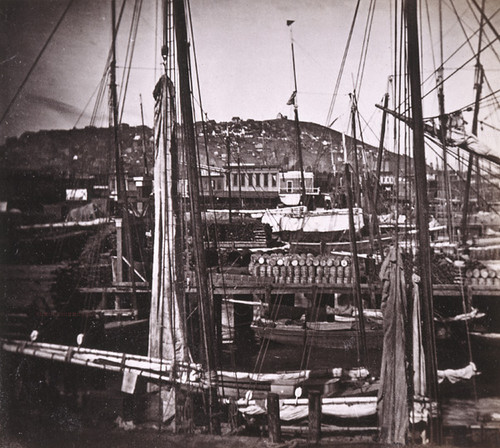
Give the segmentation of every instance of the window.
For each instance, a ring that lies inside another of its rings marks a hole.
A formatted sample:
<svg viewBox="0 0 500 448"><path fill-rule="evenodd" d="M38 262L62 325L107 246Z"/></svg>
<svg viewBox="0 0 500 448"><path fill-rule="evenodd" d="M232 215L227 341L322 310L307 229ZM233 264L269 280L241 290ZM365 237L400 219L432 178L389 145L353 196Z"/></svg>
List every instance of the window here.
<svg viewBox="0 0 500 448"><path fill-rule="evenodd" d="M253 186L253 173L248 173L248 185L249 187Z"/></svg>
<svg viewBox="0 0 500 448"><path fill-rule="evenodd" d="M237 174L233 174L233 186L238 186L238 176Z"/></svg>
<svg viewBox="0 0 500 448"><path fill-rule="evenodd" d="M272 175L272 187L276 187L277 185L277 177L276 175Z"/></svg>
<svg viewBox="0 0 500 448"><path fill-rule="evenodd" d="M293 181L289 180L287 182L287 191L288 193L292 193L293 191Z"/></svg>
<svg viewBox="0 0 500 448"><path fill-rule="evenodd" d="M255 176L255 185L258 187L262 186L261 185L261 173L256 173Z"/></svg>
<svg viewBox="0 0 500 448"><path fill-rule="evenodd" d="M226 176L226 187L230 187L230 176L228 173Z"/></svg>
<svg viewBox="0 0 500 448"><path fill-rule="evenodd" d="M245 176L247 176L243 173L242 172L240 179L241 185L242 187L245 186L246 182L245 184Z"/></svg>
<svg viewBox="0 0 500 448"><path fill-rule="evenodd" d="M264 187L268 187L269 185L269 175L268 173L264 173L263 176L263 181Z"/></svg>

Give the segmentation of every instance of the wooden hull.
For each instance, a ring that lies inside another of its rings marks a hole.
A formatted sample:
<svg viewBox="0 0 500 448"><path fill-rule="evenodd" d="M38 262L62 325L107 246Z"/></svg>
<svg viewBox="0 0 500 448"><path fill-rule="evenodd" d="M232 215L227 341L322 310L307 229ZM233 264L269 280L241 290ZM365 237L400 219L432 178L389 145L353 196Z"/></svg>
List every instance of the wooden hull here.
<svg viewBox="0 0 500 448"><path fill-rule="evenodd" d="M251 327L259 338L266 339L277 343L289 345L304 346L304 345L325 348L350 351L348 350L354 350L358 347L360 338L359 331L355 329L337 330L316 330L288 327L265 327L254 325ZM376 330L366 329L366 335L367 349L381 349L383 341L383 333L382 329Z"/></svg>

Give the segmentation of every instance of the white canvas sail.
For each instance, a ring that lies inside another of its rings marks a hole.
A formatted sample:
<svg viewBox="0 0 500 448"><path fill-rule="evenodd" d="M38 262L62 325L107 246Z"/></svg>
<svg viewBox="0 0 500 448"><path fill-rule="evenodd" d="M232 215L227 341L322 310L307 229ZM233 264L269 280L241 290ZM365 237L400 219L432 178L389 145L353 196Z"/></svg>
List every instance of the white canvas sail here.
<svg viewBox="0 0 500 448"><path fill-rule="evenodd" d="M465 124L461 110L447 115L447 131L446 140L448 145L458 147L465 150L470 153L500 165L500 159L498 152L488 146L478 139L478 137L466 131ZM424 124L424 129L426 133L436 138L440 137L440 124L437 118L430 118Z"/></svg>
<svg viewBox="0 0 500 448"><path fill-rule="evenodd" d="M174 362L189 361L190 357L186 341L185 324L183 316L183 299L177 292L175 286L178 279L175 256L176 224L179 218L174 211L173 193L177 186L172 178L173 170L178 170L173 165L173 148L175 151L175 100L172 82L164 75L157 84L154 94L156 102L155 107L154 140L154 181L155 223L153 265L151 296L150 328L149 345L149 355Z"/></svg>

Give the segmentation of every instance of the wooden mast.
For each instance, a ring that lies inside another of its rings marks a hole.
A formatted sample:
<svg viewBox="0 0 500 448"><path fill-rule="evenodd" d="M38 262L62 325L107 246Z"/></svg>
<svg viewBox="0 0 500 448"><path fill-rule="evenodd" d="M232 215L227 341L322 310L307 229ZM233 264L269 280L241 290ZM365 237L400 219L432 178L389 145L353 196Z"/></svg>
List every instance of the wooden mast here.
<svg viewBox="0 0 500 448"><path fill-rule="evenodd" d="M146 141L145 126L144 119L143 106L142 99L142 95L140 95L140 109L141 113L142 131L142 139L143 155L143 159L145 174L147 177L149 174L149 172L147 160Z"/></svg>
<svg viewBox="0 0 500 448"><path fill-rule="evenodd" d="M443 168L444 180L443 184L445 192L446 206L447 228L450 244L454 242L454 235L452 217L452 209L450 185L447 156L446 136L447 132L447 117L445 114L444 95L443 78L444 63L443 46L442 17L442 0L439 0L440 35L440 55L441 63L438 72L438 96L440 119L440 136L443 152Z"/></svg>
<svg viewBox="0 0 500 448"><path fill-rule="evenodd" d="M207 371L207 375L209 382L209 403L210 433L220 433L220 426L216 410L218 406L217 390L216 385L216 370L218 366L218 358L216 350L215 324L213 313L213 296L208 284L207 268L204 250L203 232L199 199L200 195L198 166L196 152L196 137L193 119L193 114L191 98L191 86L189 70L189 49L184 0L173 0L173 13L177 52L177 58L179 73L180 102L182 118L183 137L185 146L189 191L191 219L191 235L193 243L193 247L197 286L199 301L200 316L202 323L202 332L203 344L205 349L202 358L202 362Z"/></svg>
<svg viewBox="0 0 500 448"><path fill-rule="evenodd" d="M306 202L306 197L305 180L304 171L302 150L301 135L300 124L298 112L297 93L297 83L296 70L294 48L292 29L292 24L295 22L288 19L287 24L290 28L291 49L293 70L294 82L293 104L294 110L294 115L295 127L297 143L297 154L299 165L300 172L301 176L301 193L302 201L303 205L307 205Z"/></svg>
<svg viewBox="0 0 500 448"><path fill-rule="evenodd" d="M381 133L378 150L377 156L376 169L376 184L374 190L374 196L373 200L375 211L377 208L377 204L379 195L380 183L380 179L382 163L384 144L386 128L387 112L389 98L389 94L387 92L384 96L383 109L382 120Z"/></svg>
<svg viewBox="0 0 500 448"><path fill-rule="evenodd" d="M478 119L484 72L480 60L481 47L482 43L482 36L484 20L484 0L483 0L482 4L480 26L478 42L478 49L476 62L475 83L474 87L476 91L475 102L472 126L472 134L477 136L478 124ZM462 245L466 246L468 233L467 233L470 192L472 176L472 172L475 156L471 153L469 156L469 160L467 172L464 196L464 201L461 227ZM473 3L477 6L476 2Z"/></svg>
<svg viewBox="0 0 500 448"><path fill-rule="evenodd" d="M356 235L353 212L353 203L352 178L349 165L347 162L345 165L345 181L347 193L347 200L349 212L349 225L350 245L352 256L354 279L353 277L355 299L358 310L358 316L360 336L360 344L361 348L358 361L363 366L367 359L366 344L366 338L364 318L363 305L361 293L359 263L357 251Z"/></svg>
<svg viewBox="0 0 500 448"><path fill-rule="evenodd" d="M420 53L418 36L417 0L405 0L405 17L408 37L407 48L407 55L411 94L411 104L413 127L414 164L418 213L417 220L419 243L422 302L424 333L424 353L426 365L426 377L429 397L432 403L437 403L438 399L437 378L437 365L433 313L433 306L429 228L429 208L428 204L425 154L420 69ZM431 414L430 419L430 432L431 442L440 443L441 437L440 421Z"/></svg>
<svg viewBox="0 0 500 448"><path fill-rule="evenodd" d="M115 151L115 159L116 181L118 207L123 219L123 234L125 245L125 251L128 259L129 275L128 279L132 286L132 306L137 311L137 304L135 286L135 282L134 265L128 208L128 200L126 190L122 158L118 132L119 123L118 118L118 111L116 83L116 1L112 0L111 4L112 22L112 56L110 64L110 98L113 127L113 140ZM117 258L118 271L120 270L124 260ZM121 245L121 241L117 241L117 246Z"/></svg>
<svg viewBox="0 0 500 448"><path fill-rule="evenodd" d="M229 221L230 225L232 222L232 198L231 175L231 164L230 166L231 160L231 143L229 135L229 133L226 137L225 141L227 153L227 173L228 199Z"/></svg>
<svg viewBox="0 0 500 448"><path fill-rule="evenodd" d="M357 206L361 206L361 197L359 164L357 146L356 123L356 117L357 107L355 94L351 94L351 119L352 141L351 143L352 147L352 153L354 172L354 176L356 180L354 186L355 198L355 202Z"/></svg>
<svg viewBox="0 0 500 448"><path fill-rule="evenodd" d="M237 161L238 181L238 188L239 202L240 210L243 209L243 205L242 190L242 182L241 165L240 148L238 145L237 150Z"/></svg>

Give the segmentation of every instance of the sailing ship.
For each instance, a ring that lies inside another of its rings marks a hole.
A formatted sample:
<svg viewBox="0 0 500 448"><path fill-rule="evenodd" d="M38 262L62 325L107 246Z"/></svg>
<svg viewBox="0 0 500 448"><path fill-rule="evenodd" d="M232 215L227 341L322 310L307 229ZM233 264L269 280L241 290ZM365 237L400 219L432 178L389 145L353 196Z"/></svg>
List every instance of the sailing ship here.
<svg viewBox="0 0 500 448"><path fill-rule="evenodd" d="M7 352L23 344L18 353L112 371L123 372L127 391L133 391L138 377L143 377L160 384L153 392L159 393L165 408L161 419L168 419L185 393L206 390L210 431L217 431L219 394L244 400L247 406L250 398L266 391L279 391L283 397L299 397L312 388L329 396L340 381L355 389L369 380L368 372L362 369L346 370L335 368L320 372L302 369L293 372L273 373L230 371L222 370L217 352L221 342L216 330L220 324L220 317L216 318L214 308L218 299L209 288L200 208L197 202L199 197L198 172L188 66L188 45L183 1L176 1L166 4L166 16L175 22L175 52L179 66L179 82L182 120L179 125L175 106L174 85L171 79L172 43L166 35L163 51L165 72L155 88L155 155L154 178L155 213L154 246L149 325L149 343L148 356L85 347L87 335L79 334L76 347L37 341L38 333L32 331L30 343L8 340L2 341L2 348ZM112 75L111 80L116 152L117 194L124 224L128 218L127 200L121 176L122 169L117 141L117 112L113 89L116 84ZM133 288L130 303L136 310L136 276L131 245L125 240L125 248L129 262L129 281ZM182 201L179 193L181 182L177 175L187 173L189 202ZM120 321L120 332L129 324L135 328L143 321ZM183 248L183 240L191 242L192 258ZM346 398L330 404L344 406L353 400ZM117 266L121 265L122 257L119 242L117 248ZM117 309L115 315L124 319L128 310ZM113 45L115 40L114 7L113 1ZM173 387L168 391L160 386L165 382ZM187 149L185 153L177 153L181 145ZM187 283L196 294L188 294ZM195 269L185 271L186 263ZM111 69L116 64L114 56L111 60ZM305 404L296 402L297 410ZM121 365L115 364L118 358L122 359Z"/></svg>

